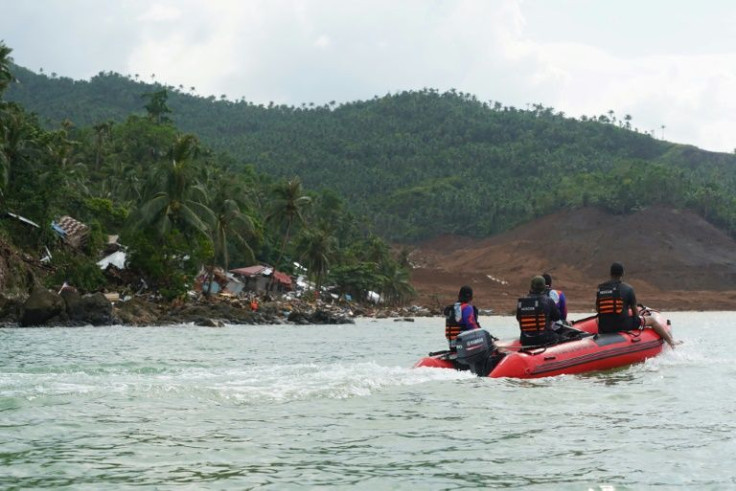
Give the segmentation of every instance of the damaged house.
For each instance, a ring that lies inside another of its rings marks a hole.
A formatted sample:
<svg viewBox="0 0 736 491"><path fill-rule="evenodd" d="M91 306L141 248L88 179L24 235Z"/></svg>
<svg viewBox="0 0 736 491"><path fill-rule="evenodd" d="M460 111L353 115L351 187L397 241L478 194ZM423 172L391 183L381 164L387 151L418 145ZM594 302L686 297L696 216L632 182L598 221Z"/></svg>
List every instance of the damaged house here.
<svg viewBox="0 0 736 491"><path fill-rule="evenodd" d="M63 216L57 222L56 220L51 222L51 227L64 242L74 248L78 249L86 245L89 235L90 230L87 225L69 216Z"/></svg>
<svg viewBox="0 0 736 491"><path fill-rule="evenodd" d="M260 265L249 266L249 267L233 269L229 271L238 278L244 285L244 289L258 293L270 292L279 293L285 293L293 290L293 283L292 279L288 274L277 271L268 266Z"/></svg>

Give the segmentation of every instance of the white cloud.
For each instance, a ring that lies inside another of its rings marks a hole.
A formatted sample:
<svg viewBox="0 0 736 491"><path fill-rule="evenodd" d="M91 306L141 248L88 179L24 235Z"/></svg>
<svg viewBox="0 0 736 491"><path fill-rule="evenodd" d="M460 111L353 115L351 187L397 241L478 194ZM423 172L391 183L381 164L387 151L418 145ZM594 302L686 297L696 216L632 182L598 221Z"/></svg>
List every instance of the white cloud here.
<svg viewBox="0 0 736 491"><path fill-rule="evenodd" d="M315 46L319 48L325 48L329 47L331 43L330 40L329 36L325 35L321 35L315 40L314 45Z"/></svg>
<svg viewBox="0 0 736 491"><path fill-rule="evenodd" d="M338 0L131 0L124 2L99 2L95 0L43 0L28 2L0 0L0 31L19 65L82 79L104 70L140 75L146 81L155 72L158 82L195 88L200 95L226 95L266 104L270 101L287 104L345 102L403 90L430 88L468 92L483 100L524 108L527 104L540 103L571 116L598 115L613 109L618 117L633 115L633 125L643 131L664 130L667 139L731 153L736 126L730 116L736 112L736 83L732 68L736 59L736 40L730 27L736 16L736 3L714 0L705 5L677 0L618 0L613 5L606 2L495 0L375 0L369 3Z"/></svg>
<svg viewBox="0 0 736 491"><path fill-rule="evenodd" d="M154 3L145 11L139 16L138 20L142 22L173 22L181 19L182 13L179 9L171 5L165 5L158 3Z"/></svg>

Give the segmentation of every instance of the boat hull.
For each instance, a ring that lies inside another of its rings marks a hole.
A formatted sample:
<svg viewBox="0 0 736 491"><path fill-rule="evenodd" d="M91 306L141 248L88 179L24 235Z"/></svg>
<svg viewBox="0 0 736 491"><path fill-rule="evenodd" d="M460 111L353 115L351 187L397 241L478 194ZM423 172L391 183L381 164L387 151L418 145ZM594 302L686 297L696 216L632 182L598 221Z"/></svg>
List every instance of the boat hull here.
<svg viewBox="0 0 736 491"><path fill-rule="evenodd" d="M607 370L641 362L657 355L663 350L664 340L651 329L618 332L607 334L597 334L597 321L592 317L573 324L577 328L589 334L585 338L561 343L552 346L527 348L521 347L518 339L496 342L497 349L507 354L488 375L490 377L533 378ZM423 358L416 363L414 367L428 367L461 369L468 368L459 365L444 352ZM652 311L651 315L656 315L660 321L670 329L669 323L658 312Z"/></svg>

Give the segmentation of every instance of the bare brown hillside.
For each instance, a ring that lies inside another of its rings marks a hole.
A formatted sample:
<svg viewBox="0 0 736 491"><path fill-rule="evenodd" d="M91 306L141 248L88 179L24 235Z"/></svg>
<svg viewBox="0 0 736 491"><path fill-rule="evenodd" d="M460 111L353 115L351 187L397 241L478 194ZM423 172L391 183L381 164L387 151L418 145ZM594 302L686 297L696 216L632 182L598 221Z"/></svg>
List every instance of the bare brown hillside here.
<svg viewBox="0 0 736 491"><path fill-rule="evenodd" d="M554 287L565 291L571 311L583 312L592 311L596 284L607 279L610 262L619 261L626 267L625 280L635 287L639 301L652 307L669 310L736 310L736 241L692 213L662 208L650 208L628 216L611 215L596 209L588 208L557 213L489 239L479 240L453 236L445 236L416 246L410 256L415 268L412 273L412 282L419 295L417 303L435 308L453 302L459 287L467 283L475 289L475 304L480 308L490 308L499 313L512 312L518 297L526 292L532 275L550 272Z"/></svg>

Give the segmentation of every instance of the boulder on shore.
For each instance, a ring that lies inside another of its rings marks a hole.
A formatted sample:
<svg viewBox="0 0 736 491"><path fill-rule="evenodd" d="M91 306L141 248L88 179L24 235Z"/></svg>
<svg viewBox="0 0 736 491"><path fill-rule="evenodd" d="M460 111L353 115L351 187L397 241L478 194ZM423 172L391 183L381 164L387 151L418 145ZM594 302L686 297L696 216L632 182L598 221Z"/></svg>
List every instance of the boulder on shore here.
<svg viewBox="0 0 736 491"><path fill-rule="evenodd" d="M3 325L8 324L17 323L23 308L23 300L18 298L10 297L0 294L0 321Z"/></svg>
<svg viewBox="0 0 736 491"><path fill-rule="evenodd" d="M191 324L203 326L220 327L228 324L245 325L281 324L286 322L299 325L314 324L324 325L353 324L355 316L383 317L417 315L424 314L415 310L395 309L388 310L376 308L364 309L357 305L342 305L328 304L321 301L311 302L298 299L280 299L261 302L257 311L251 310L250 303L239 299L212 297L201 297L187 301L166 302L151 295L143 295L124 298L112 303L109 296L100 292L82 295L71 287L62 289L60 293L36 286L25 301L8 299L0 296L0 322L4 325L18 324L22 327L45 326L63 326L67 327L89 325L97 326L117 324L133 326L157 326Z"/></svg>
<svg viewBox="0 0 736 491"><path fill-rule="evenodd" d="M81 295L75 290L71 289L64 290L60 293L53 292L41 286L36 286L22 306L18 322L21 327L50 326L64 325L69 326L94 325L92 326L109 325L113 323L113 311L111 302L101 293Z"/></svg>
<svg viewBox="0 0 736 491"><path fill-rule="evenodd" d="M34 287L25 303L23 305L19 323L20 327L32 327L45 325L47 321L64 313L66 306L64 301L60 295L56 294L41 286Z"/></svg>
<svg viewBox="0 0 736 491"><path fill-rule="evenodd" d="M86 324L90 324L94 326L109 325L113 323L113 315L112 317L113 308L112 304L103 293L99 292L93 294L83 295L81 299L81 306L82 316L79 320Z"/></svg>

